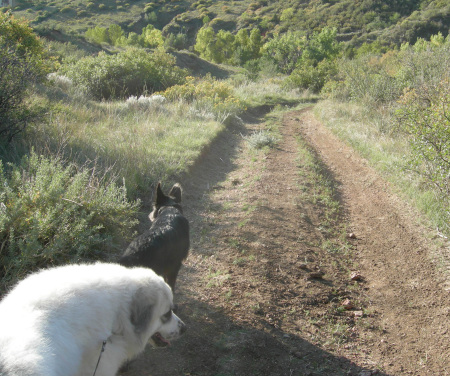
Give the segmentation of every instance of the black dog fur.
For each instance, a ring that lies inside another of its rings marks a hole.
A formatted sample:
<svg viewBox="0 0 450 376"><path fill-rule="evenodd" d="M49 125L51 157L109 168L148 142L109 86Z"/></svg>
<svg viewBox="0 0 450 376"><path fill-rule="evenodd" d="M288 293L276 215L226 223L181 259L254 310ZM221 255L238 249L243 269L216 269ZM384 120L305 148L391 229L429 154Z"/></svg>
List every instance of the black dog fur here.
<svg viewBox="0 0 450 376"><path fill-rule="evenodd" d="M119 261L121 265L129 267L134 266L139 266L151 268L158 274L162 276L172 289L174 291L178 273L183 261L188 255L190 245L189 234L189 222L183 215L181 201L182 190L179 184L174 185L168 195L164 195L159 182L158 184L153 209L149 216L152 223L150 229L146 231L137 237L131 242Z"/></svg>

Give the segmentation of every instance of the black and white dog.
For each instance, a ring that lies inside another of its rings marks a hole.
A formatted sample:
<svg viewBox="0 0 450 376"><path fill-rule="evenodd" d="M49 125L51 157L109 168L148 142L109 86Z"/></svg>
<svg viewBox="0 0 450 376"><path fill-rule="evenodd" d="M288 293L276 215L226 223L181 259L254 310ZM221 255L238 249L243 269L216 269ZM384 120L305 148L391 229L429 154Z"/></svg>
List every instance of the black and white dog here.
<svg viewBox="0 0 450 376"><path fill-rule="evenodd" d="M181 204L182 190L180 184L175 184L167 196L163 193L160 182L158 183L152 212L150 213L149 217L152 222L151 227L132 241L122 256L119 260L120 264L126 266L139 266L153 269L156 273L162 276L174 292L177 277L183 261L188 255L190 245L189 234L189 222L183 215Z"/></svg>

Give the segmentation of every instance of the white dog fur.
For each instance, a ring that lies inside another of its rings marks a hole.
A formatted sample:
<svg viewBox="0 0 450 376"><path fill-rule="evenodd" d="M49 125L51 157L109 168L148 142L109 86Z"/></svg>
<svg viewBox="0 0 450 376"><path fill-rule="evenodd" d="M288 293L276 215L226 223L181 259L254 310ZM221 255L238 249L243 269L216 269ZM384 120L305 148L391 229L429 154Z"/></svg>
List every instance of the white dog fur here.
<svg viewBox="0 0 450 376"><path fill-rule="evenodd" d="M0 303L0 376L92 376L101 352L102 344L106 339L106 344L95 376L114 376L122 363L143 351L147 343L152 341L151 337L158 333L167 340L175 339L184 331L185 327L182 321L171 311L173 297L169 286L151 270L146 268L127 268L114 264L97 263L92 265L70 265L41 271L31 275L18 284Z"/></svg>

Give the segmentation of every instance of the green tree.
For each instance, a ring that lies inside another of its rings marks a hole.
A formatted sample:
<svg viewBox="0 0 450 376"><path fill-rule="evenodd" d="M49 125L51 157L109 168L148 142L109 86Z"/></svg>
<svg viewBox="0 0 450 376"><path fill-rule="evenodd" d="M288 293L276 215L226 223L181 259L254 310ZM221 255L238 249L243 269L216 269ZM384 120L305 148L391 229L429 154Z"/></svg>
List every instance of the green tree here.
<svg viewBox="0 0 450 376"><path fill-rule="evenodd" d="M95 28L89 29L85 32L85 38L92 42L93 43L99 44L106 43L110 44L111 42L108 31L108 29L104 27L96 26Z"/></svg>
<svg viewBox="0 0 450 376"><path fill-rule="evenodd" d="M234 48L234 52L233 63L236 65L242 66L245 62L251 59L251 53L252 53L249 35L247 29L240 29L237 33L235 37Z"/></svg>
<svg viewBox="0 0 450 376"><path fill-rule="evenodd" d="M112 45L116 45L118 40L125 35L124 32L120 26L116 24L112 24L108 29L108 33L109 39Z"/></svg>
<svg viewBox="0 0 450 376"><path fill-rule="evenodd" d="M215 61L217 55L216 46L216 36L214 31L212 27L208 26L204 26L198 31L194 48L200 55L200 57L210 61Z"/></svg>
<svg viewBox="0 0 450 376"><path fill-rule="evenodd" d="M141 38L143 45L143 47L156 48L164 45L164 41L161 31L157 29L152 25L147 25L142 31Z"/></svg>
<svg viewBox="0 0 450 376"><path fill-rule="evenodd" d="M341 50L341 46L336 39L337 29L324 28L321 32L314 32L310 39L306 41L301 57L297 60L297 65L291 74L287 81L291 85L305 89L309 89L315 92L319 92L328 80L337 73L336 60Z"/></svg>
<svg viewBox="0 0 450 376"><path fill-rule="evenodd" d="M255 59L259 58L261 56L262 40L261 33L259 29L255 28L251 30L249 39L250 39L251 60Z"/></svg>
<svg viewBox="0 0 450 376"><path fill-rule="evenodd" d="M33 83L42 81L54 66L53 60L49 58L41 42L26 22L15 19L10 12L0 14L0 135L4 137L9 141L27 125L38 117L40 112L26 104L27 90Z"/></svg>
<svg viewBox="0 0 450 376"><path fill-rule="evenodd" d="M188 47L188 38L186 34L182 33L175 34L171 33L169 33L165 39L164 42L164 46L167 48L173 48L177 50L181 50L189 48Z"/></svg>
<svg viewBox="0 0 450 376"><path fill-rule="evenodd" d="M325 59L331 60L338 56L341 50L341 46L338 42L336 38L337 34L337 28L329 28L325 27L319 32L314 32L312 36L309 40L306 48L302 57L303 59L312 61L316 64Z"/></svg>
<svg viewBox="0 0 450 376"><path fill-rule="evenodd" d="M292 32L290 31L283 34L274 36L274 37L263 45L262 50L262 55L274 64L279 72L286 73L291 73L297 65L299 60L301 57L307 44L307 39L299 32Z"/></svg>
<svg viewBox="0 0 450 376"><path fill-rule="evenodd" d="M287 8L283 10L280 17L280 21L286 23L290 22L293 19L295 11L293 8Z"/></svg>
<svg viewBox="0 0 450 376"><path fill-rule="evenodd" d="M225 62L229 62L232 57L234 50L235 37L231 32L223 30L219 30L216 36L216 40L214 48L216 52L216 62L220 63Z"/></svg>
<svg viewBox="0 0 450 376"><path fill-rule="evenodd" d="M413 154L409 164L411 169L422 175L427 183L436 187L443 193L449 206L450 188L450 80L448 75L435 85L428 85L417 90L409 90L402 97L400 101L401 106L397 113L399 128L408 135Z"/></svg>

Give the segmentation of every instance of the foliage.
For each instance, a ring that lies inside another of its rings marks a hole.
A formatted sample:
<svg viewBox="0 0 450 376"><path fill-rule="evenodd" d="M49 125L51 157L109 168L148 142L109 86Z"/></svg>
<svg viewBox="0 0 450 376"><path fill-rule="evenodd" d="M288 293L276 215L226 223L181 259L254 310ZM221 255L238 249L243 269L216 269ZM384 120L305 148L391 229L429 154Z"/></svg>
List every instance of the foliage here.
<svg viewBox="0 0 450 376"><path fill-rule="evenodd" d="M288 32L275 36L263 45L262 51L262 55L272 61L279 71L283 73L290 74L295 68L297 66L300 59L306 46L307 40L305 36L300 32L294 32L288 31Z"/></svg>
<svg viewBox="0 0 450 376"><path fill-rule="evenodd" d="M344 59L338 62L338 72L335 83L327 85L328 88L333 87L334 95L342 99L349 98L356 101L362 101L367 105L376 106L389 104L399 99L405 89L417 89L426 83L436 84L447 74L450 68L449 58L450 54L450 37L444 38L438 34L428 42L420 39L413 45L405 44L398 50L392 50L382 54L360 54L354 59Z"/></svg>
<svg viewBox="0 0 450 376"><path fill-rule="evenodd" d="M410 136L409 139L413 153L409 164L411 168L423 175L428 183L432 184L440 190L447 199L450 195L450 75L449 75L437 84L423 87L419 90L407 90L400 100L401 106L397 113L398 124L401 130Z"/></svg>
<svg viewBox="0 0 450 376"><path fill-rule="evenodd" d="M207 76L201 80L197 80L193 77L187 77L185 85L175 85L169 88L160 94L172 101L180 100L196 104L199 109L208 109L217 116L224 116L230 114L236 114L242 111L245 104L233 95L233 88L223 81L214 80L211 76Z"/></svg>
<svg viewBox="0 0 450 376"><path fill-rule="evenodd" d="M178 34L169 33L165 39L164 40L164 46L167 48L172 48L176 50L180 50L187 49L189 46L187 35L183 33L176 33Z"/></svg>
<svg viewBox="0 0 450 376"><path fill-rule="evenodd" d="M133 218L137 215L138 202L132 203L127 201L125 188L117 186L113 183L101 180L90 169L79 169L72 165L65 165L59 159L45 158L32 153L29 157L25 157L19 165L10 165L7 173L0 162L0 276L4 284L10 284L31 271L42 267L80 261L86 259L98 259L105 258L106 252L118 247L122 237L128 237L136 222Z"/></svg>
<svg viewBox="0 0 450 376"><path fill-rule="evenodd" d="M351 45L356 47L375 38L384 46L394 44L399 45L403 42L414 43L418 37L427 38L438 32L448 33L449 4L443 0L329 0L325 1L313 0L297 2L290 0L255 1L249 0L222 4L215 2L176 2L137 0L130 3L105 2L101 4L92 1L88 2L61 0L57 2L27 1L19 1L14 10L15 14L32 20L32 25L43 32L51 30L59 31L63 37L75 42L76 37L95 25L108 28L110 24L122 25L125 30L137 32L134 26L145 20L161 30L165 28L169 33L187 32L195 34L202 25L202 18L207 23L220 19L230 22L226 30L235 35L241 29L250 30L254 28L267 32L267 36L280 34L286 31L298 31L306 34L328 27L337 26L339 35ZM73 21L76 14L80 17Z"/></svg>
<svg viewBox="0 0 450 376"><path fill-rule="evenodd" d="M394 139L408 139L409 149L403 155L402 165L405 171L419 173L422 189L428 189L429 194L435 196L439 206L433 212L446 213L444 222L449 223L450 203L450 120L449 116L450 106L449 74L450 70L450 37L444 38L439 32L428 41L419 38L414 45L403 44L399 50L392 50L382 54L359 54L354 60L344 59L337 64L338 72L336 79L327 83L322 92L340 100L351 100L378 114L378 119L374 123L380 123L377 131L385 138L387 134Z"/></svg>
<svg viewBox="0 0 450 376"><path fill-rule="evenodd" d="M111 41L109 36L108 29L104 27L96 26L96 27L92 29L88 29L85 33L85 38L89 40L94 43L100 44L105 43L110 43Z"/></svg>
<svg viewBox="0 0 450 376"><path fill-rule="evenodd" d="M340 53L341 49L341 45L336 41L337 32L336 28L325 28L319 32L315 32L306 42L301 56L297 62L297 66L292 72L287 81L288 85L304 89L309 89L316 93L319 92L327 81L336 74L337 70L336 65L336 59Z"/></svg>
<svg viewBox="0 0 450 376"><path fill-rule="evenodd" d="M321 90L327 81L337 73L336 61L332 60L324 59L316 65L311 61L305 61L300 67L295 69L287 79L285 84L289 87L294 87L311 90L312 92L317 93Z"/></svg>
<svg viewBox="0 0 450 376"><path fill-rule="evenodd" d="M41 81L50 69L52 61L47 57L42 43L25 22L17 20L8 12L4 14L0 12L0 135L10 141L14 136L25 128L27 124L37 118L38 111L26 104L27 90L33 83Z"/></svg>
<svg viewBox="0 0 450 376"><path fill-rule="evenodd" d="M70 65L63 67L62 72L72 80L74 85L78 86L81 90L96 99L121 98L132 95L141 95L146 91L151 92L164 89L173 85L183 83L186 75L185 71L175 66L175 58L159 49L151 53L139 48L130 48L113 55L108 55L100 52L96 57L86 57Z"/></svg>
<svg viewBox="0 0 450 376"><path fill-rule="evenodd" d="M108 44L116 46L129 46L151 48L161 47L164 43L164 39L162 35L162 32L150 24L143 28L140 35L134 32L131 32L127 35L119 25L113 24L108 28L99 26L89 29L85 32L85 38L96 44Z"/></svg>
<svg viewBox="0 0 450 376"><path fill-rule="evenodd" d="M218 63L226 63L234 65L243 65L249 61L260 57L260 50L262 46L261 32L257 29L252 29L249 36L247 29L240 29L235 36L230 31L220 30L216 34L211 26L203 26L197 34L196 41L194 48L200 55L204 59Z"/></svg>
<svg viewBox="0 0 450 376"><path fill-rule="evenodd" d="M164 43L163 37L161 31L155 28L151 25L147 25L142 31L142 47L154 48L162 46Z"/></svg>

